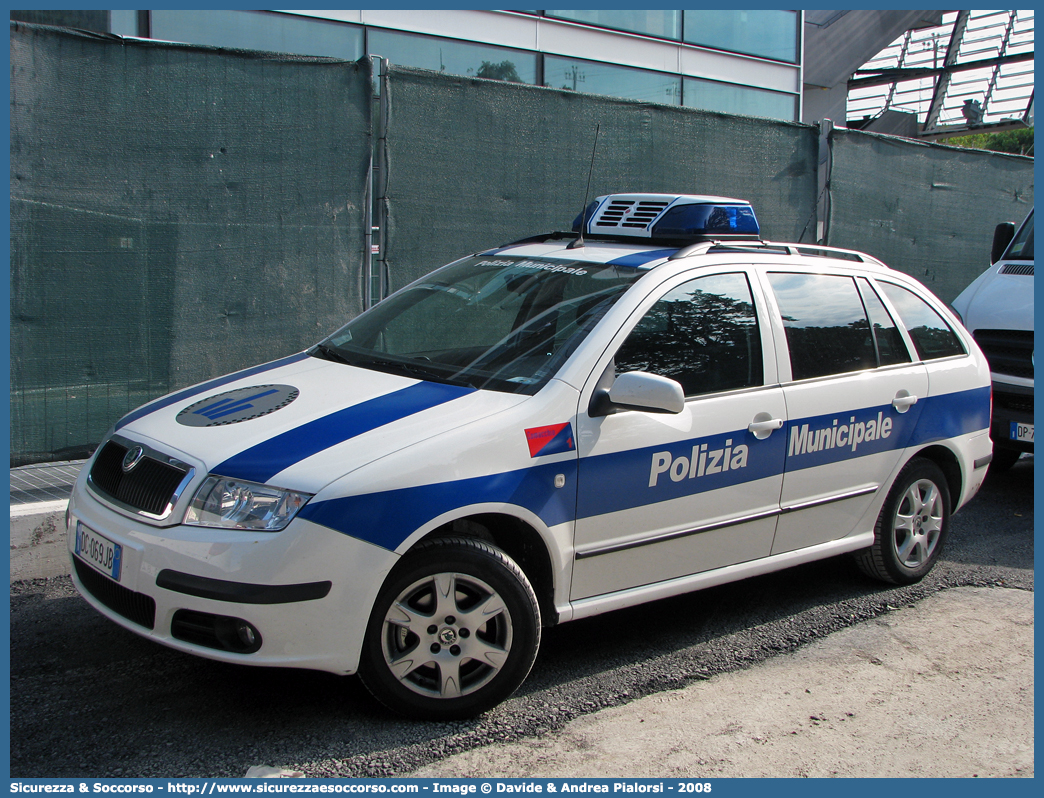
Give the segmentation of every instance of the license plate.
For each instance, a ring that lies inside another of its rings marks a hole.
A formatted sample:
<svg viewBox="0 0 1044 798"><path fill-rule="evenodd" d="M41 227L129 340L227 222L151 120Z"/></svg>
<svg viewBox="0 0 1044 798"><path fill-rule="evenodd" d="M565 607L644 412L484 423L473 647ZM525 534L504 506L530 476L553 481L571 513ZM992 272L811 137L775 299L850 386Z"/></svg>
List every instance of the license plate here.
<svg viewBox="0 0 1044 798"><path fill-rule="evenodd" d="M120 581L122 561L122 546L111 541L78 521L76 527L75 554L82 560L116 581Z"/></svg>
<svg viewBox="0 0 1044 798"><path fill-rule="evenodd" d="M1032 443L1034 439L1034 424L1011 422L1010 427L1010 436L1011 440L1028 442Z"/></svg>

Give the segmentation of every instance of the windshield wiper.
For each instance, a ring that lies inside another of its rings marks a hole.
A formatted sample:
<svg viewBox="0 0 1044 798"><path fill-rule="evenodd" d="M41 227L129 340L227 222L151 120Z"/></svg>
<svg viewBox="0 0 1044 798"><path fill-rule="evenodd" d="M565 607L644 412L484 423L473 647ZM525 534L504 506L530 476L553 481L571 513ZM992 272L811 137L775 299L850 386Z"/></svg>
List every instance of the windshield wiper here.
<svg viewBox="0 0 1044 798"><path fill-rule="evenodd" d="M321 353L324 359L329 360L347 365L356 365L348 358L336 347L332 345L324 343L320 343L316 347L317 352Z"/></svg>
<svg viewBox="0 0 1044 798"><path fill-rule="evenodd" d="M394 360L387 360L375 357L371 355L366 362L352 364L364 366L371 364L378 368L386 368L390 370L396 370L426 380L470 387L478 387L470 381L455 374L451 375L443 373L436 368L427 368L421 365Z"/></svg>

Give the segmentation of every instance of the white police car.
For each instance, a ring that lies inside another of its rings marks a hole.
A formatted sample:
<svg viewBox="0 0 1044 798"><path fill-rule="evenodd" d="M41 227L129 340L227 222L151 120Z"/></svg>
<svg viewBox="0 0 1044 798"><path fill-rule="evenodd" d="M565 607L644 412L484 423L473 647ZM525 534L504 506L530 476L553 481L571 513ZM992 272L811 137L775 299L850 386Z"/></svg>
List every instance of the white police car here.
<svg viewBox="0 0 1044 798"><path fill-rule="evenodd" d="M990 373L978 347L946 307L914 280L858 252L763 242L749 203L717 197L631 194L600 197L576 220L584 238L555 232L461 259L411 284L305 352L168 395L121 419L83 472L69 505L68 524L74 582L90 604L122 626L175 648L228 662L358 672L378 699L399 712L432 719L471 716L504 699L522 683L536 658L542 627L848 552L867 573L893 583L911 583L928 573L945 542L950 516L978 490L990 459Z"/></svg>

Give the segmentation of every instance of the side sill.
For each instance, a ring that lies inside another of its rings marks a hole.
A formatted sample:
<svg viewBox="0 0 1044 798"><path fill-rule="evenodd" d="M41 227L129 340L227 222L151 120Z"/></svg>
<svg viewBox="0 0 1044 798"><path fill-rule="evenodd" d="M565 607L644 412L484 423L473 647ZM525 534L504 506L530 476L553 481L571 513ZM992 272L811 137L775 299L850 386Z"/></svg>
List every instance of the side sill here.
<svg viewBox="0 0 1044 798"><path fill-rule="evenodd" d="M571 602L567 611L561 613L560 621L575 620L651 601L683 594L764 574L866 548L874 544L874 534L872 530L826 543L700 573Z"/></svg>

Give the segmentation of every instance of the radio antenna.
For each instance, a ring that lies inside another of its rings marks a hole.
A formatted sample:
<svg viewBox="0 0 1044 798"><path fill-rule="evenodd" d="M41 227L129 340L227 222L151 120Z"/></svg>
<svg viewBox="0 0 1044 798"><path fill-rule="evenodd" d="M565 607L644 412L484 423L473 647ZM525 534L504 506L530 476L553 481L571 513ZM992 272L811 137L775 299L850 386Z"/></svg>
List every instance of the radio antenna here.
<svg viewBox="0 0 1044 798"><path fill-rule="evenodd" d="M591 182L600 127L600 123L597 123L589 172L589 176L585 196L580 215L580 229L578 237L565 248L569 249L582 248L584 245L583 237L586 224L585 214L588 203Z"/></svg>

